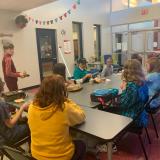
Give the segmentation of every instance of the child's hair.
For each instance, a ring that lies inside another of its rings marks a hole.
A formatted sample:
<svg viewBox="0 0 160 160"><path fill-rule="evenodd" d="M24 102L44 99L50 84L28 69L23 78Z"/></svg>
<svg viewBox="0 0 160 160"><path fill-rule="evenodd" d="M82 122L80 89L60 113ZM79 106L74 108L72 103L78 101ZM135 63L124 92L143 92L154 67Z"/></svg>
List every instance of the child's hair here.
<svg viewBox="0 0 160 160"><path fill-rule="evenodd" d="M112 57L110 57L106 59L106 63L108 63L108 61L112 61L113 63L113 61Z"/></svg>
<svg viewBox="0 0 160 160"><path fill-rule="evenodd" d="M87 64L87 60L85 58L81 58L76 62L79 64Z"/></svg>
<svg viewBox="0 0 160 160"><path fill-rule="evenodd" d="M9 49L14 49L14 45L12 43L6 42L8 43L3 44L3 48L4 50Z"/></svg>
<svg viewBox="0 0 160 160"><path fill-rule="evenodd" d="M134 54L130 57L133 59L134 59L138 60L142 65L142 57L138 54Z"/></svg>
<svg viewBox="0 0 160 160"><path fill-rule="evenodd" d="M148 70L149 73L154 72L160 72L160 59L157 57L151 57L153 58L149 58L147 61L147 63L148 63L150 67L149 68L149 72Z"/></svg>
<svg viewBox="0 0 160 160"><path fill-rule="evenodd" d="M124 66L124 72L122 74L122 79L127 82L135 82L137 84L141 84L142 80L144 79L144 75L142 69L141 63L137 60L135 59L130 59L132 60L127 60L127 61Z"/></svg>
<svg viewBox="0 0 160 160"><path fill-rule="evenodd" d="M66 69L65 64L61 63L56 63L58 64L55 64L53 68L53 72L54 74L58 74L62 76L64 79L65 81L66 79Z"/></svg>
<svg viewBox="0 0 160 160"><path fill-rule="evenodd" d="M33 101L33 104L38 105L43 108L48 106L52 104L56 107L62 109L63 111L63 105L66 100L67 96L68 96L67 93L65 85L64 78L62 76L54 74L54 75L48 77L43 80L39 90L35 97Z"/></svg>

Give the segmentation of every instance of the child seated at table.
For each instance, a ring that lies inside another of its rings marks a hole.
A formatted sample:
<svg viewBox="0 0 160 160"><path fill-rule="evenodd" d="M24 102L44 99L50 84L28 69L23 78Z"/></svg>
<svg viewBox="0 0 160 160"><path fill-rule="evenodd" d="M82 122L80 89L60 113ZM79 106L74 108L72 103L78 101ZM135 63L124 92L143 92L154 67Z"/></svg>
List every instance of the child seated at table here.
<svg viewBox="0 0 160 160"><path fill-rule="evenodd" d="M1 99L0 100L0 144L1 146L6 145L11 145L21 140L27 136L29 135L29 129L27 123L21 124L17 124L17 123L21 117L24 110L28 109L28 105L27 103L23 104L13 117L11 117L11 114L9 109L9 105ZM0 93L4 92L3 91L4 83L0 78Z"/></svg>
<svg viewBox="0 0 160 160"><path fill-rule="evenodd" d="M74 84L74 81L72 80L67 80L66 77L66 67L64 63L59 63L55 64L53 68L53 72L54 74L58 74L62 76L64 78L66 86L71 85L69 84Z"/></svg>
<svg viewBox="0 0 160 160"><path fill-rule="evenodd" d="M88 71L86 69L87 65L86 67L87 62L85 58L80 58L82 59L78 60L78 66L75 67L73 75L75 80L79 80L81 83L89 81L89 80L92 76L92 74L88 73Z"/></svg>
<svg viewBox="0 0 160 160"><path fill-rule="evenodd" d="M111 112L126 116L130 117L134 119L139 113L139 112L143 111L144 103L140 98L139 92L139 88L143 85L144 77L144 76L140 62L134 59L131 59L126 62L124 66L124 70L122 74L122 79L123 81L121 86L122 90L122 92L119 98L118 105L119 106L113 107L115 106L111 106L105 109L105 111ZM146 126L148 117L147 118L146 112L143 112L143 113L138 120L137 123L138 126Z"/></svg>
<svg viewBox="0 0 160 160"><path fill-rule="evenodd" d="M101 72L102 77L106 77L112 75L113 73L113 61L111 57L109 57L106 61L106 63L103 68L102 73Z"/></svg>
<svg viewBox="0 0 160 160"><path fill-rule="evenodd" d="M32 104L30 104L28 115L28 120L29 126L31 133L31 148L32 156L37 159L42 160L83 160L85 153L85 146L83 142L78 140L72 141L72 137L70 135L69 130L70 126L74 126L74 125L82 123L85 119L85 115L83 110L76 104L72 101L67 98L67 93L63 77L59 75L53 75L48 77L43 80L39 90L35 96Z"/></svg>
<svg viewBox="0 0 160 160"><path fill-rule="evenodd" d="M155 95L159 90L160 93L160 59L157 57L151 57L153 58L149 58L146 65L147 71L148 73L146 79L149 90L149 96L151 97ZM151 101L150 106L152 108L158 108L156 107L160 106L160 97L157 98Z"/></svg>

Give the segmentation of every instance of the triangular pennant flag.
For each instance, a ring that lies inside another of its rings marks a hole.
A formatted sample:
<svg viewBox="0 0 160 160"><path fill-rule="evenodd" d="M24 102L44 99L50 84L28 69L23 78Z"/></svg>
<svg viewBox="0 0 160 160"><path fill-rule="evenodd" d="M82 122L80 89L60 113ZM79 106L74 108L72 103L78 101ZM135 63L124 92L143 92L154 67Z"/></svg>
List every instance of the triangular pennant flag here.
<svg viewBox="0 0 160 160"><path fill-rule="evenodd" d="M63 16L62 16L59 17L61 21L63 18Z"/></svg>
<svg viewBox="0 0 160 160"><path fill-rule="evenodd" d="M57 19L56 17L55 22L58 22L58 18Z"/></svg>
<svg viewBox="0 0 160 160"><path fill-rule="evenodd" d="M71 10L68 10L67 13L70 14L71 14Z"/></svg>
<svg viewBox="0 0 160 160"><path fill-rule="evenodd" d="M53 24L53 20L50 20L50 23Z"/></svg>
<svg viewBox="0 0 160 160"><path fill-rule="evenodd" d="M35 23L38 24L38 20L36 20Z"/></svg>
<svg viewBox="0 0 160 160"><path fill-rule="evenodd" d="M43 21L43 25L45 25L45 23L47 22Z"/></svg>
<svg viewBox="0 0 160 160"><path fill-rule="evenodd" d="M64 17L67 17L67 13L64 13Z"/></svg>
<svg viewBox="0 0 160 160"><path fill-rule="evenodd" d="M76 0L78 5L79 3L80 5L80 0Z"/></svg>
<svg viewBox="0 0 160 160"><path fill-rule="evenodd" d="M47 25L49 25L49 23L51 22L47 21Z"/></svg>
<svg viewBox="0 0 160 160"><path fill-rule="evenodd" d="M73 4L72 8L75 9L77 8L77 5L75 4Z"/></svg>
<svg viewBox="0 0 160 160"><path fill-rule="evenodd" d="M40 20L39 22L40 26L42 23Z"/></svg>

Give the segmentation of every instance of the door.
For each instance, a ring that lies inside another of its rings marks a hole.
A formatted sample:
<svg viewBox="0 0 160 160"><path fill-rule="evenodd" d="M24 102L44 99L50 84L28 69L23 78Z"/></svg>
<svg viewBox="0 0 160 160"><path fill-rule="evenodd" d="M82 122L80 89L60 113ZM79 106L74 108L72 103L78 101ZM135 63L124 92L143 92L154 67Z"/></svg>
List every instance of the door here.
<svg viewBox="0 0 160 160"><path fill-rule="evenodd" d="M41 29L37 28L36 30L37 44L38 55L39 63L40 75L41 81L44 78L53 74L53 66L56 62L57 64L57 56L56 39L56 30L52 29Z"/></svg>
<svg viewBox="0 0 160 160"><path fill-rule="evenodd" d="M73 37L74 51L74 60L77 61L78 59L83 57L83 52L82 37L82 23L76 22L72 22L73 33Z"/></svg>

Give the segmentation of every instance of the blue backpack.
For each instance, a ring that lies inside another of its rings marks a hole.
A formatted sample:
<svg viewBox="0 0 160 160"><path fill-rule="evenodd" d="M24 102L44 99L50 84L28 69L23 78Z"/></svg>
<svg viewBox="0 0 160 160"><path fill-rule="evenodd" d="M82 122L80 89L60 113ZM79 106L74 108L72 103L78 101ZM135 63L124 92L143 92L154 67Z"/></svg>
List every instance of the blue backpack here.
<svg viewBox="0 0 160 160"><path fill-rule="evenodd" d="M109 100L114 97L118 95L119 91L119 90L115 88L112 88L108 89L98 89L96 90L92 93L91 93L90 97L91 95L91 101L96 102L100 101L98 99L99 97L104 98L104 100L108 101Z"/></svg>
<svg viewBox="0 0 160 160"><path fill-rule="evenodd" d="M108 89L98 89L93 92L94 95L97 96L102 96L111 94L115 96L118 95L119 90L115 88L110 88Z"/></svg>

